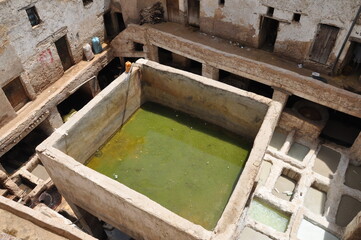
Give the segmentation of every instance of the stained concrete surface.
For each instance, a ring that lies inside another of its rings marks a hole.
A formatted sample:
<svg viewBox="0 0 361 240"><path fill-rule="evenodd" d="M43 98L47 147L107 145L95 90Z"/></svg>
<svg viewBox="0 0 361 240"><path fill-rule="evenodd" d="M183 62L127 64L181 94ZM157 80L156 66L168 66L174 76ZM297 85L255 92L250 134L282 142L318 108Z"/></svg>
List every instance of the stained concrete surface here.
<svg viewBox="0 0 361 240"><path fill-rule="evenodd" d="M326 203L326 197L327 197L326 193L315 188L311 187L310 187L307 192L305 197L304 206L311 210L313 212L317 214L322 215L324 211L325 201Z"/></svg>
<svg viewBox="0 0 361 240"><path fill-rule="evenodd" d="M261 167L259 173L259 183L260 185L264 185L265 184L270 173L272 167L272 163L271 163L267 161L262 161Z"/></svg>
<svg viewBox="0 0 361 240"><path fill-rule="evenodd" d="M240 236L239 235L238 240L270 240L272 239L265 235L252 229L253 228L245 227Z"/></svg>
<svg viewBox="0 0 361 240"><path fill-rule="evenodd" d="M296 143L293 143L288 153L289 156L297 160L302 161L303 161L305 157L308 153L310 149L310 148L299 143L295 142Z"/></svg>
<svg viewBox="0 0 361 240"><path fill-rule="evenodd" d="M347 169L345 176L345 185L350 187L361 191L361 166L359 166L357 167L350 164Z"/></svg>
<svg viewBox="0 0 361 240"><path fill-rule="evenodd" d="M342 227L346 227L353 219L357 214L357 213L361 211L361 202L349 196L345 195L341 198L336 217L336 223Z"/></svg>
<svg viewBox="0 0 361 240"><path fill-rule="evenodd" d="M13 236L21 239L34 240L46 240L50 239L53 240L64 240L67 239L58 235L48 231L29 221L19 217L7 211L0 209L0 231Z"/></svg>
<svg viewBox="0 0 361 240"><path fill-rule="evenodd" d="M3 240L22 240L11 235L7 234L3 232L0 232L0 239Z"/></svg>
<svg viewBox="0 0 361 240"><path fill-rule="evenodd" d="M272 191L273 194L279 198L284 199L282 200L290 201L293 195L293 191L294 191L296 185L296 181L286 176L281 175L277 180L274 188Z"/></svg>
<svg viewBox="0 0 361 240"><path fill-rule="evenodd" d="M326 177L331 178L336 171L338 166L341 155L337 152L327 147L323 146L322 146L316 157L315 162L313 168L314 171Z"/></svg>
<svg viewBox="0 0 361 240"><path fill-rule="evenodd" d="M43 180L45 180L49 178L49 176L44 166L40 164L38 164L31 173L39 178Z"/></svg>

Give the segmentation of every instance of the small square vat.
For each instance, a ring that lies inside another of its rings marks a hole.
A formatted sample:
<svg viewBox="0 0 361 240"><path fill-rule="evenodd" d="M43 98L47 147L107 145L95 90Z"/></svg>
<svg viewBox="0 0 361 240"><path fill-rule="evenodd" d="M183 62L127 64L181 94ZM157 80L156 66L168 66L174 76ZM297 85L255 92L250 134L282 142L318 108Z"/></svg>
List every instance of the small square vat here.
<svg viewBox="0 0 361 240"><path fill-rule="evenodd" d="M292 198L294 193L295 188L297 183L300 178L300 174L297 173L290 169L284 169L281 175L277 180L273 190L272 191L273 194L278 197L282 199L287 201L291 201Z"/></svg>
<svg viewBox="0 0 361 240"><path fill-rule="evenodd" d="M259 173L259 177L258 181L260 185L264 185L265 184L270 173L272 167L272 163L271 163L267 161L263 160L261 166Z"/></svg>
<svg viewBox="0 0 361 240"><path fill-rule="evenodd" d="M256 221L268 226L280 232L285 232L287 229L290 219L291 215L282 211L267 203L260 199L257 199L257 198L252 201L250 206L248 215L253 219Z"/></svg>
<svg viewBox="0 0 361 240"><path fill-rule="evenodd" d="M238 238L238 240L252 240L250 239L259 240L270 240L272 239L263 234L252 229L253 228L246 227L242 232Z"/></svg>
<svg viewBox="0 0 361 240"><path fill-rule="evenodd" d="M37 185L27 179L23 177L20 177L19 180L16 181L16 183L19 187L22 190L27 194L31 192L36 186Z"/></svg>
<svg viewBox="0 0 361 240"><path fill-rule="evenodd" d="M44 166L40 164L38 164L31 173L37 177L43 180L47 180L49 177L49 176Z"/></svg>
<svg viewBox="0 0 361 240"><path fill-rule="evenodd" d="M296 143L293 143L288 153L288 157L289 156L297 160L302 161L308 153L310 149L310 148L299 143L295 142Z"/></svg>
<svg viewBox="0 0 361 240"><path fill-rule="evenodd" d="M271 140L270 145L271 146L278 150L280 150L285 142L287 137L287 135L278 129L277 128L274 132L274 133Z"/></svg>
<svg viewBox="0 0 361 240"><path fill-rule="evenodd" d="M347 169L345 177L345 185L350 187L361 191L361 166L359 166L357 167L350 164Z"/></svg>
<svg viewBox="0 0 361 240"><path fill-rule="evenodd" d="M315 240L319 239L326 240L339 240L339 238L328 232L322 228L308 221L309 220L302 219L302 221L299 229L297 234L297 238L300 240Z"/></svg>
<svg viewBox="0 0 361 240"><path fill-rule="evenodd" d="M336 218L336 224L340 225L342 227L346 227L361 210L361 202L347 195L343 195L339 204L337 213Z"/></svg>
<svg viewBox="0 0 361 240"><path fill-rule="evenodd" d="M315 185L312 185L308 190L305 197L304 206L309 209L313 212L320 215L323 215L324 211L325 201L326 203L327 194L323 191L322 191L315 187Z"/></svg>
<svg viewBox="0 0 361 240"><path fill-rule="evenodd" d="M321 175L332 179L333 174L336 172L339 162L341 155L340 153L334 150L324 146L323 145L317 154L313 168L314 169L312 170Z"/></svg>

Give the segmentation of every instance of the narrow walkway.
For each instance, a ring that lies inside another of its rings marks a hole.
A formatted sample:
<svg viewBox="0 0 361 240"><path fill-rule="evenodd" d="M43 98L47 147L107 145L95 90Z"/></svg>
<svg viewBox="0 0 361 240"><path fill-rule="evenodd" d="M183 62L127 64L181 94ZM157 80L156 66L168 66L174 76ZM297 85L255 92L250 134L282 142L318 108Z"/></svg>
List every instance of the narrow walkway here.
<svg viewBox="0 0 361 240"><path fill-rule="evenodd" d="M232 54L234 54L254 60L262 62L285 69L295 72L304 76L310 77L313 71L305 68L299 68L297 63L280 57L273 53L258 49L248 47L226 40L197 31L191 27L186 27L182 25L173 23L161 23L163 24L148 25L148 26L162 31L191 41L209 46L218 50ZM357 93L361 93L361 83L354 77L338 76L334 77L328 76L325 73L320 75L327 80L329 84L341 88L348 90L353 89L353 92Z"/></svg>

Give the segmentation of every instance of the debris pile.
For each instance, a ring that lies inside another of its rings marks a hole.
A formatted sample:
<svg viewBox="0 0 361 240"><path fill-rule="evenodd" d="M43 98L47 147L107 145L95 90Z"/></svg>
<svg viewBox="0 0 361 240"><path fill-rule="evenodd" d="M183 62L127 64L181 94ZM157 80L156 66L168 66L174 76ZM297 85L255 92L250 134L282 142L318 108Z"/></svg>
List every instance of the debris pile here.
<svg viewBox="0 0 361 240"><path fill-rule="evenodd" d="M154 6L143 8L145 9L140 10L140 23L141 25L147 23L155 24L159 23L164 22L164 10L161 3L159 2L158 2L153 5Z"/></svg>

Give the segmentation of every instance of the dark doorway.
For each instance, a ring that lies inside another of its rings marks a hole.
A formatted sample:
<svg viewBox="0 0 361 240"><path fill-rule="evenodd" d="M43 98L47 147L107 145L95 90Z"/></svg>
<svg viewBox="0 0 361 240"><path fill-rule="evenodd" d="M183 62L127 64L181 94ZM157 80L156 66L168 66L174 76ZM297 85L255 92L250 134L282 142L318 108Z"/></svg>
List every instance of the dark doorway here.
<svg viewBox="0 0 361 240"><path fill-rule="evenodd" d="M45 140L48 136L44 131L42 131L40 127L37 127L32 131L17 144L13 147L0 158L0 162L5 169L8 174L12 174L25 164L35 153L35 149L41 142Z"/></svg>
<svg viewBox="0 0 361 240"><path fill-rule="evenodd" d="M106 39L109 41L111 41L117 34L125 29L125 25L123 19L123 17L121 13L113 13L109 11L103 15L104 23L106 34Z"/></svg>
<svg viewBox="0 0 361 240"><path fill-rule="evenodd" d="M190 65L189 69L183 69L188 71L190 72L198 75L202 75L202 63L199 62L194 60L190 59Z"/></svg>
<svg viewBox="0 0 361 240"><path fill-rule="evenodd" d="M265 84L252 80L250 80L250 85L249 83L248 91L252 92L257 94L268 98L272 98L273 96L273 92L274 92L273 88Z"/></svg>
<svg viewBox="0 0 361 240"><path fill-rule="evenodd" d="M343 74L347 76L354 76L359 77L361 73L361 43L351 41L351 43L345 58L342 68L342 74Z"/></svg>
<svg viewBox="0 0 361 240"><path fill-rule="evenodd" d="M98 76L97 76L100 88L100 89L104 89L107 86L119 76L122 68L120 60L118 57L116 57L110 62L100 71L99 70ZM124 65L123 68L124 70Z"/></svg>
<svg viewBox="0 0 361 240"><path fill-rule="evenodd" d="M23 107L26 103L30 101L30 100L22 84L20 77L18 77L6 84L3 88L3 90L10 103L14 109L16 111L17 111Z"/></svg>
<svg viewBox="0 0 361 240"><path fill-rule="evenodd" d="M319 63L325 64L326 63L333 48L335 44L338 33L340 29L336 27L323 24L320 24L319 27L318 31L314 40L313 46L310 55L310 59Z"/></svg>
<svg viewBox="0 0 361 240"><path fill-rule="evenodd" d="M167 5L168 21L173 22L179 22L179 0L167 0L166 3Z"/></svg>
<svg viewBox="0 0 361 240"><path fill-rule="evenodd" d="M175 68L187 71L195 74L202 75L202 63L199 62L171 52L167 50L162 48L158 48L159 62L159 63Z"/></svg>
<svg viewBox="0 0 361 240"><path fill-rule="evenodd" d="M61 60L64 71L65 71L71 67L74 63L72 58L66 35L56 41L55 44L58 54Z"/></svg>
<svg viewBox="0 0 361 240"><path fill-rule="evenodd" d="M113 22L111 12L109 11L103 15L105 29L106 31L107 40L111 40L115 37L117 33L116 28Z"/></svg>
<svg viewBox="0 0 361 240"><path fill-rule="evenodd" d="M122 31L126 28L126 25L125 25L122 13L116 12L115 15L117 20L118 26L118 31L119 31L118 33Z"/></svg>
<svg viewBox="0 0 361 240"><path fill-rule="evenodd" d="M257 94L268 98L272 98L273 94L273 89L269 86L250 79L236 75L226 71L222 70L220 70L219 75L219 81L237 88L252 92Z"/></svg>
<svg viewBox="0 0 361 240"><path fill-rule="evenodd" d="M173 67L172 63L173 61L172 54L173 53L165 49L159 47L158 49L159 63L164 65L171 66Z"/></svg>
<svg viewBox="0 0 361 240"><path fill-rule="evenodd" d="M339 145L346 147L351 147L359 134L361 129L361 119L357 118L335 110L329 108L330 117L326 125L321 133L320 137L333 142Z"/></svg>
<svg viewBox="0 0 361 240"><path fill-rule="evenodd" d="M259 47L264 50L268 51L273 52L275 43L277 38L278 29L279 25L279 21L276 20L271 18L266 17L262 17L261 22L261 29L259 37Z"/></svg>
<svg viewBox="0 0 361 240"><path fill-rule="evenodd" d="M57 108L65 123L73 114L74 114L86 105L93 97L92 95L85 86L80 87L80 88L67 98L57 105Z"/></svg>
<svg viewBox="0 0 361 240"><path fill-rule="evenodd" d="M188 0L188 24L195 27L199 27L200 9L200 0Z"/></svg>
<svg viewBox="0 0 361 240"><path fill-rule="evenodd" d="M232 86L240 89L247 90L249 86L250 82L250 80L231 73L227 71L221 70L219 70L219 81Z"/></svg>

